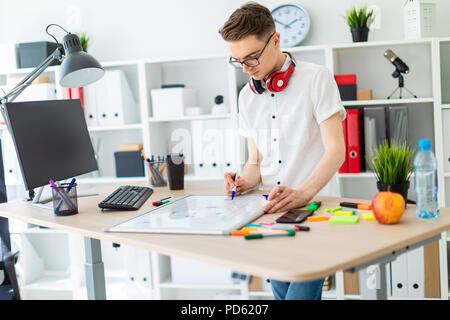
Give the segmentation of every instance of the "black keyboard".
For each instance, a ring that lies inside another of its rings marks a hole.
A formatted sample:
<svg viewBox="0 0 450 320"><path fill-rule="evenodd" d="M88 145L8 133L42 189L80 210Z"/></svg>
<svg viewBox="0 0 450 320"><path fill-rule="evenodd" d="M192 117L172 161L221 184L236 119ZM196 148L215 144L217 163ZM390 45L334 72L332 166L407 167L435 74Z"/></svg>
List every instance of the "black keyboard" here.
<svg viewBox="0 0 450 320"><path fill-rule="evenodd" d="M142 205L153 193L153 189L148 187L134 186L121 186L118 188L102 201L98 205L100 208L105 209L131 210L135 210L139 209Z"/></svg>

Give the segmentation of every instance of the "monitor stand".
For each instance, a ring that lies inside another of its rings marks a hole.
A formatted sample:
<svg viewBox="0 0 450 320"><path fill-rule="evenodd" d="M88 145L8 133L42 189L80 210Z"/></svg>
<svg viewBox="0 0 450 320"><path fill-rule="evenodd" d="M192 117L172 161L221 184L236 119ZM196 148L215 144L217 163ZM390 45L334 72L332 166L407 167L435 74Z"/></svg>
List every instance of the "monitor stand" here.
<svg viewBox="0 0 450 320"><path fill-rule="evenodd" d="M52 197L49 197L41 199L42 193L44 189L45 186L41 186L38 190L32 201L32 205L43 208L51 210L53 210L53 204L50 205L46 204L53 201ZM98 193L94 193L92 194L77 194L77 198L83 197L94 196L100 195Z"/></svg>

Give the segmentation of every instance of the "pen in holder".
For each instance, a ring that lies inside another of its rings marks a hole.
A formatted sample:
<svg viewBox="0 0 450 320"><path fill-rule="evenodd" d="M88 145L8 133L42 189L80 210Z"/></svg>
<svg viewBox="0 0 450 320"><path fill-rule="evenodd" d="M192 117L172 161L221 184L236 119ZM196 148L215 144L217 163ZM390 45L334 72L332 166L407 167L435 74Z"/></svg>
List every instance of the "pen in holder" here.
<svg viewBox="0 0 450 320"><path fill-rule="evenodd" d="M54 214L58 216L65 216L74 214L78 213L77 192L77 184L75 183L71 185L67 183L65 183L58 186L54 185L51 186L53 202Z"/></svg>
<svg viewBox="0 0 450 320"><path fill-rule="evenodd" d="M163 173L165 165L165 161L151 161L153 162L148 162L149 173L150 179L150 184L155 187L165 186L168 184L167 183L163 177Z"/></svg>

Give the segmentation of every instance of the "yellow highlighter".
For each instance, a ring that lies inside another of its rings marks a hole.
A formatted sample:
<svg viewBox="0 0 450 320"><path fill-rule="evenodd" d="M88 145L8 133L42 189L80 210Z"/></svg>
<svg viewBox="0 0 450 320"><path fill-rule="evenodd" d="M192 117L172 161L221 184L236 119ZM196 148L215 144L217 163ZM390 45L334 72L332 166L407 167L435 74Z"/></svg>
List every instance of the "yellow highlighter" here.
<svg viewBox="0 0 450 320"><path fill-rule="evenodd" d="M343 216L350 216L355 215L355 211L337 211L333 213L336 215Z"/></svg>
<svg viewBox="0 0 450 320"><path fill-rule="evenodd" d="M366 213L361 213L362 217L365 221L374 221L376 220L374 215L373 212L364 212Z"/></svg>

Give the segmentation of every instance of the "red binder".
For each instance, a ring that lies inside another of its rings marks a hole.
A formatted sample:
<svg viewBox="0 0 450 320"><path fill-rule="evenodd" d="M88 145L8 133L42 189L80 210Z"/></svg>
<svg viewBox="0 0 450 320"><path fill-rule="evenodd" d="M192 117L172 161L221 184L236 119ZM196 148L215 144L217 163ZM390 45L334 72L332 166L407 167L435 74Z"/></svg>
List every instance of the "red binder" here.
<svg viewBox="0 0 450 320"><path fill-rule="evenodd" d="M348 117L345 118L342 122L344 138L345 142L345 146L346 150L345 155L345 159L342 165L338 171L338 173L348 173L348 157L347 150L348 146L347 131L347 121Z"/></svg>
<svg viewBox="0 0 450 320"><path fill-rule="evenodd" d="M62 98L65 99L71 99L71 89L69 88L62 88Z"/></svg>
<svg viewBox="0 0 450 320"><path fill-rule="evenodd" d="M360 113L358 109L347 109L347 146L348 168L348 173L361 173L361 150L360 127Z"/></svg>
<svg viewBox="0 0 450 320"><path fill-rule="evenodd" d="M78 88L71 88L71 99L80 99L81 105L84 113L85 110L84 107L83 88L82 87Z"/></svg>

